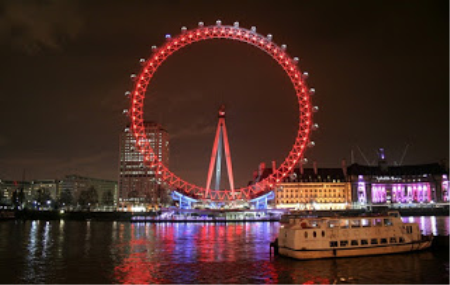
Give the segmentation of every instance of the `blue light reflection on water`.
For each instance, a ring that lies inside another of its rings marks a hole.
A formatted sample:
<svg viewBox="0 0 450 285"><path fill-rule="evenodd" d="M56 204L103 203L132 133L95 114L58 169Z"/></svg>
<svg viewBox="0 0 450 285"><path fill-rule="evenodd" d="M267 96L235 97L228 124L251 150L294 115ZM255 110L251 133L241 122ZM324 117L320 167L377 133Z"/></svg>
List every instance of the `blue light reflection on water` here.
<svg viewBox="0 0 450 285"><path fill-rule="evenodd" d="M234 224L190 223L164 223L156 224L113 222L39 221L13 221L0 223L0 274L2 283L268 283L433 283L448 283L448 253L429 251L410 254L400 254L383 256L306 261L298 261L278 256L270 257L268 244L278 236L279 223L238 223ZM416 221L424 233L449 234L449 217L406 217L403 221Z"/></svg>

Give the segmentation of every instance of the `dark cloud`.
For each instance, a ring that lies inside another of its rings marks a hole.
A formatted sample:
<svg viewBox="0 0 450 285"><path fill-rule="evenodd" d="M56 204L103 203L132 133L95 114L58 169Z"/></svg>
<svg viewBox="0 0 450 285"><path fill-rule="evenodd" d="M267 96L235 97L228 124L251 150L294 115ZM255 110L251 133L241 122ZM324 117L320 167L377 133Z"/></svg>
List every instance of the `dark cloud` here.
<svg viewBox="0 0 450 285"><path fill-rule="evenodd" d="M83 21L76 1L62 0L50 0L46 1L32 0L7 0L0 3L1 18L0 19L0 40L4 43L8 44L13 48L31 54L36 53L44 49L60 50L64 44L73 40L79 35L83 25Z"/></svg>

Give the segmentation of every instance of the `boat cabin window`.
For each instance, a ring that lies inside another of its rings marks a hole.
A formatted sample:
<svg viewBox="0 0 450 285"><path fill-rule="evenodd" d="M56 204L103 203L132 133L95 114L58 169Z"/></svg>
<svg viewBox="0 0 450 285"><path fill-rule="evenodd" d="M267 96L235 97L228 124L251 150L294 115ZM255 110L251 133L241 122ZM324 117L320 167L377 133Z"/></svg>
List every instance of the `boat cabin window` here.
<svg viewBox="0 0 450 285"><path fill-rule="evenodd" d="M325 232L323 231L321 233L323 238L324 236L325 238Z"/></svg>
<svg viewBox="0 0 450 285"><path fill-rule="evenodd" d="M409 235L410 234L413 232L412 226L406 226L406 231Z"/></svg>
<svg viewBox="0 0 450 285"><path fill-rule="evenodd" d="M340 242L340 246L343 247L349 246L348 245L348 241L346 240L341 240Z"/></svg>
<svg viewBox="0 0 450 285"><path fill-rule="evenodd" d="M330 241L330 247L337 247L338 246L338 242L336 241Z"/></svg>
<svg viewBox="0 0 450 285"><path fill-rule="evenodd" d="M399 237L399 243L404 243L405 241L403 237Z"/></svg>
<svg viewBox="0 0 450 285"><path fill-rule="evenodd" d="M361 245L368 245L368 240L364 239L362 240L361 241Z"/></svg>
<svg viewBox="0 0 450 285"><path fill-rule="evenodd" d="M361 219L361 226L364 227L370 227L371 225L370 220L368 219Z"/></svg>
<svg viewBox="0 0 450 285"><path fill-rule="evenodd" d="M349 220L343 219L341 220L340 221L340 228L349 228Z"/></svg>
<svg viewBox="0 0 450 285"><path fill-rule="evenodd" d="M316 236L316 231L313 232L313 237L316 238L317 234Z"/></svg>
<svg viewBox="0 0 450 285"><path fill-rule="evenodd" d="M305 238L308 238L308 232L306 230L304 234Z"/></svg>
<svg viewBox="0 0 450 285"><path fill-rule="evenodd" d="M380 240L380 244L387 244L387 239L385 238L381 238Z"/></svg>
<svg viewBox="0 0 450 285"><path fill-rule="evenodd" d="M350 220L351 229L352 228L359 228L361 225L361 220Z"/></svg>
<svg viewBox="0 0 450 285"><path fill-rule="evenodd" d="M397 241L395 237L391 237L389 242L392 243L397 243Z"/></svg>
<svg viewBox="0 0 450 285"><path fill-rule="evenodd" d="M371 239L371 244L378 244L378 239Z"/></svg>
<svg viewBox="0 0 450 285"><path fill-rule="evenodd" d="M376 218L372 220L372 225L376 227L380 227L384 224L382 224L382 219L380 218Z"/></svg>
<svg viewBox="0 0 450 285"><path fill-rule="evenodd" d="M339 227L339 220L329 220L328 223L328 228L335 228Z"/></svg>
<svg viewBox="0 0 450 285"><path fill-rule="evenodd" d="M351 246L358 246L359 245L358 240L351 240Z"/></svg>
<svg viewBox="0 0 450 285"><path fill-rule="evenodd" d="M393 219L387 218L389 219L384 219L384 226L392 226L393 225L392 220Z"/></svg>

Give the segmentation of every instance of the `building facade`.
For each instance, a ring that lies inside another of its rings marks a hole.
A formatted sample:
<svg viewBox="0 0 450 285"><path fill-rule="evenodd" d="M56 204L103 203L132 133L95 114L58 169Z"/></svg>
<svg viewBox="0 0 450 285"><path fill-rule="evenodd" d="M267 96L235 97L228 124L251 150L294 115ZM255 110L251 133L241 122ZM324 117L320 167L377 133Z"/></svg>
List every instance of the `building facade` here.
<svg viewBox="0 0 450 285"><path fill-rule="evenodd" d="M285 178L274 190L275 196L272 207L277 208L316 209L316 210L345 209L351 206L351 186L347 179L345 161L342 168L318 168L315 162L313 168L306 168L300 167L295 169L292 174ZM252 183L260 181L272 173L274 167L265 169L265 164L261 163L258 170L254 174Z"/></svg>
<svg viewBox="0 0 450 285"><path fill-rule="evenodd" d="M32 194L34 200L40 200L45 199L48 201L56 201L59 197L61 189L61 181L56 179L42 179L40 180L34 180L30 182L31 184L31 190L33 194L33 196Z"/></svg>
<svg viewBox="0 0 450 285"><path fill-rule="evenodd" d="M275 202L276 208L286 208L309 209L323 210L336 209L347 209L351 204L351 189L350 184L346 180L345 172L339 168L308 168L304 169L295 169L292 175L279 184L275 190Z"/></svg>
<svg viewBox="0 0 450 285"><path fill-rule="evenodd" d="M27 181L0 180L0 204L5 205L12 205L16 202L17 203L20 197L20 202L24 207L28 203L32 202L34 194L32 190L33 189L31 183ZM16 196L16 201L13 200Z"/></svg>
<svg viewBox="0 0 450 285"><path fill-rule="evenodd" d="M167 191L161 181L157 179L153 169L147 168L143 162L143 155L135 148L136 141L128 126L121 135L120 142L120 156L119 179L119 207L123 208L127 207L140 205L146 207L155 207L166 201L168 196ZM160 124L152 122L144 122L145 131L147 139L159 161L161 161L165 166L169 166L169 134Z"/></svg>
<svg viewBox="0 0 450 285"><path fill-rule="evenodd" d="M86 206L99 207L108 207L113 208L117 207L118 191L118 185L117 181L108 180L76 175L66 175L60 183L60 190L59 199L61 203L61 206L65 206L65 204L75 206Z"/></svg>
<svg viewBox="0 0 450 285"><path fill-rule="evenodd" d="M449 199L448 178L448 172L442 164L436 163L416 165L394 166L388 166L385 162L380 162L378 166L368 166L356 164L349 166L348 172L352 190L352 199L355 206L376 205L398 205L396 206L438 203L448 203Z"/></svg>

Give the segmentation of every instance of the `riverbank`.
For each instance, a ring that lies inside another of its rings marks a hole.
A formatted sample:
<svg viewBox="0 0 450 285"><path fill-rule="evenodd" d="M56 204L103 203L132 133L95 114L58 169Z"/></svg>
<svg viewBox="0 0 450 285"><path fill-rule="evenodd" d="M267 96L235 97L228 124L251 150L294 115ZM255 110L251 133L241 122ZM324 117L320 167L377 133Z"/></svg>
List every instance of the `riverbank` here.
<svg viewBox="0 0 450 285"><path fill-rule="evenodd" d="M15 211L15 219L30 220L61 220L59 219L67 220L78 220L83 221L87 220L110 221L131 221L133 216L136 214L129 212L114 212L80 211L72 211L68 212L60 211L29 211L25 210L23 211ZM151 216L155 217L157 213L149 212L139 213L139 216L151 217Z"/></svg>
<svg viewBox="0 0 450 285"><path fill-rule="evenodd" d="M265 214L260 217L256 215L250 216L243 214L246 212L252 212L255 210L240 211L234 210L230 211L224 210L209 210L204 213L197 211L196 216L186 214L167 217L162 217L161 213L153 212L122 212L114 211L110 212L92 211L71 211L67 212L61 211L36 211L32 210L14 211L2 211L0 214L0 220L20 219L25 220L78 220L82 221L87 220L112 221L149 222L228 222L279 221L281 212L276 215ZM440 208L414 208L392 209L393 210L398 210L402 216L449 216L449 210L447 206ZM352 216L363 214L369 212L365 210L357 210L356 209L343 211L306 211L292 212L293 215L301 213L304 214L320 216L333 216L337 215ZM377 213L388 209L374 208L372 212ZM239 218L234 214L240 213Z"/></svg>
<svg viewBox="0 0 450 285"><path fill-rule="evenodd" d="M141 223L146 222L154 223L169 222L179 223L182 222L258 222L265 221L270 222L279 221L281 215L267 215L260 217L254 214L250 217L244 215L244 211L239 212L235 210L231 211L213 210L205 210L204 213L196 213L196 216L188 215L182 211L183 215L172 215L170 216L155 212L118 212L82 211L72 211L68 212L60 211L34 211L24 210L24 211L15 211L15 219L28 220L73 220L120 221L124 221ZM230 213L234 215L229 216Z"/></svg>

